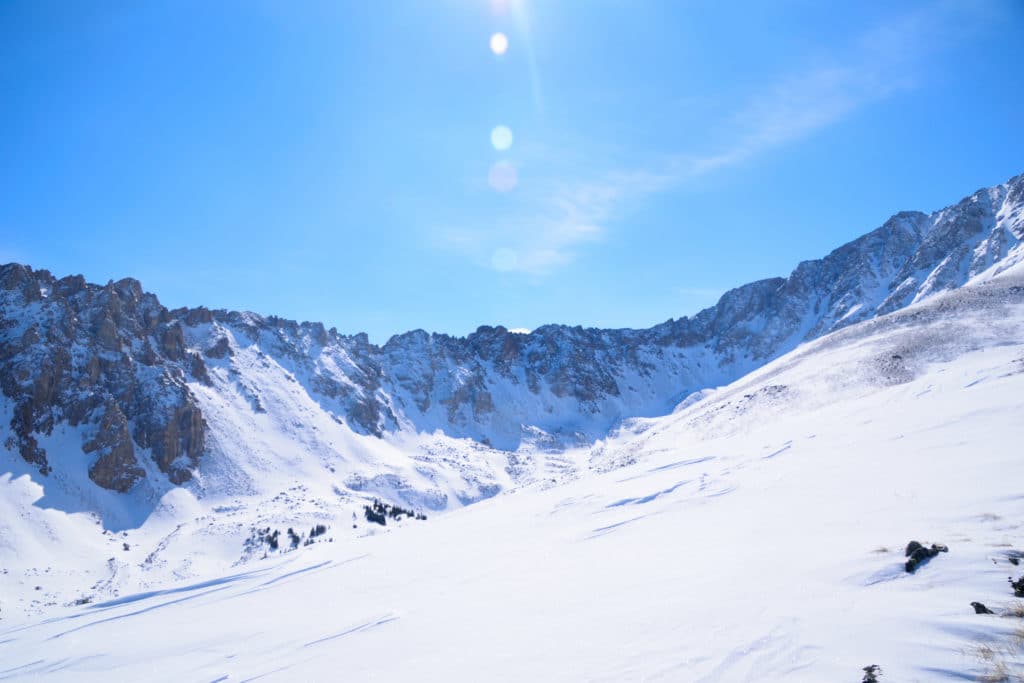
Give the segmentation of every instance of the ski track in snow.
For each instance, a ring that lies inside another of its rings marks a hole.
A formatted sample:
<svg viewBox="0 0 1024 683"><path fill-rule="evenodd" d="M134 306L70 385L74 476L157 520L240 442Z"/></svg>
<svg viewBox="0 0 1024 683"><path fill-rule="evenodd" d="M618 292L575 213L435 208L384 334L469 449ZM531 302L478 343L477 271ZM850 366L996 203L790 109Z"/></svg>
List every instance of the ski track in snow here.
<svg viewBox="0 0 1024 683"><path fill-rule="evenodd" d="M314 646L365 631L398 620L400 617L393 615L386 615L376 619L331 635L328 635L313 641L304 644L303 647L310 647Z"/></svg>

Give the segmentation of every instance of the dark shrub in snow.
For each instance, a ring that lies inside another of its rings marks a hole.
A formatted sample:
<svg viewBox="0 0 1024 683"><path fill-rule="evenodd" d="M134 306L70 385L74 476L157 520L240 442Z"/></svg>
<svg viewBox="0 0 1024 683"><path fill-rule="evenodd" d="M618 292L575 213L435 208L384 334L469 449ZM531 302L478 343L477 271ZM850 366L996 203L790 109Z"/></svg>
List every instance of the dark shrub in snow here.
<svg viewBox="0 0 1024 683"><path fill-rule="evenodd" d="M879 678L882 674L882 669L877 665L873 664L863 668L864 674L861 683L878 683Z"/></svg>
<svg viewBox="0 0 1024 683"><path fill-rule="evenodd" d="M905 564L905 570L909 573L914 573L918 567L924 564L941 552L948 552L948 547L941 544L932 544L931 547L926 547L916 541L911 541L906 548L905 554L908 558Z"/></svg>

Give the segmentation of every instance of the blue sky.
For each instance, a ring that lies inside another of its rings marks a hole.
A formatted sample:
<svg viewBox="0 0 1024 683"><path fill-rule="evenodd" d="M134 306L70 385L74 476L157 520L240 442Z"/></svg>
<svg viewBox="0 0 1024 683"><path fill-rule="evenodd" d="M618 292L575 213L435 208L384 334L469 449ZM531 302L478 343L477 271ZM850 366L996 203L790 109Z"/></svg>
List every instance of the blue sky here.
<svg viewBox="0 0 1024 683"><path fill-rule="evenodd" d="M787 274L801 260L819 257L904 209L933 210L1024 171L1022 122L1024 6L1017 1L824 3L803 0L743 3L623 0L398 0L383 2L170 1L81 3L5 0L0 12L0 257L99 282L133 275L168 306L205 305L322 321L345 332L367 331L376 342L413 327L464 335L483 323L532 328L547 322L641 328L710 306L724 290L754 279ZM500 124L512 133L511 147L498 151L490 138ZM508 35L508 51L496 56L488 44L496 31Z"/></svg>

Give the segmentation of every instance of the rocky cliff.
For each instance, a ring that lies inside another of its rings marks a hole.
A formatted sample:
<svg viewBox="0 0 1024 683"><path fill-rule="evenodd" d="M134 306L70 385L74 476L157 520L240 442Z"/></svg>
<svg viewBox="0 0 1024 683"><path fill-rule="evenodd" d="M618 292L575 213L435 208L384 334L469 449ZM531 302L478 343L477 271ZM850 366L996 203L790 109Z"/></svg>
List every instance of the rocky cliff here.
<svg viewBox="0 0 1024 683"><path fill-rule="evenodd" d="M79 276L58 277L17 263L0 267L0 386L12 409L3 443L46 476L54 465L39 439L61 424L80 427L80 457L87 461L89 479L102 488L125 492L147 477L162 476L177 486L202 470L204 458L234 447L203 415L220 409L215 397L228 392L244 396L252 413L264 412L265 380L253 368L272 365L319 409L357 434L384 437L390 434L439 432L514 452L524 441L541 439L553 446L598 439L625 417L662 415L692 392L729 382L806 341L851 324L901 308L930 295L994 273L1024 259L1024 175L931 214L904 212L819 260L801 263L789 277L757 281L727 292L716 305L693 316L674 319L645 330L606 330L548 325L523 335L498 327L483 327L463 338L417 330L393 337L384 346L371 345L365 335L346 336L322 325L206 308L169 310L132 278L95 286Z"/></svg>

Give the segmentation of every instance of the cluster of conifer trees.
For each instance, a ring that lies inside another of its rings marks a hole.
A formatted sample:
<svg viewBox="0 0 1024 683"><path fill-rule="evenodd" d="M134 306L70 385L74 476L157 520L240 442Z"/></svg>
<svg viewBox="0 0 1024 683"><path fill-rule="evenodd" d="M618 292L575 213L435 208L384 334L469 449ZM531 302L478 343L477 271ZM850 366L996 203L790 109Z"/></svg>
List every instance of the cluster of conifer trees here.
<svg viewBox="0 0 1024 683"><path fill-rule="evenodd" d="M292 528L288 528L286 532L289 539L290 548L295 549L301 545L306 546L314 544L317 538L327 534L328 526L322 524L318 524L311 528L307 537L303 541L303 536ZM249 543L253 541L264 544L272 551L279 551L281 542L280 530L267 527L256 531Z"/></svg>
<svg viewBox="0 0 1024 683"><path fill-rule="evenodd" d="M428 516L394 505L383 503L375 498L372 505L364 505L364 513L367 521L385 526L388 518L399 520L404 516L411 519L422 520L426 520Z"/></svg>

